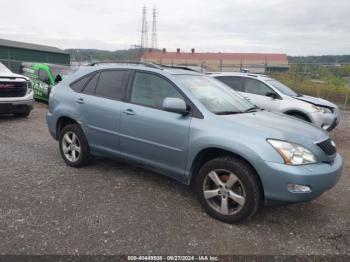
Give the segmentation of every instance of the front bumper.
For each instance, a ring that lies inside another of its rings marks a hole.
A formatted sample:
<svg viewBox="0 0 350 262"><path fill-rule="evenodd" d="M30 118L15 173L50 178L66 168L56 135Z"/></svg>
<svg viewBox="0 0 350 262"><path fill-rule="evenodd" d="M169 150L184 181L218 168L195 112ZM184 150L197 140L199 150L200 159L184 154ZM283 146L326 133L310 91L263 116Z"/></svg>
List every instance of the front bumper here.
<svg viewBox="0 0 350 262"><path fill-rule="evenodd" d="M265 166L259 174L264 188L265 200L269 201L298 202L308 201L316 198L326 191L333 187L339 180L342 172L342 159L338 153L332 164L327 163L323 163L295 166L269 162L265 162ZM293 193L288 190L288 184L295 184L307 186L311 188L311 192L305 193L297 192L299 193Z"/></svg>
<svg viewBox="0 0 350 262"><path fill-rule="evenodd" d="M310 114L311 120L314 124L328 131L330 131L336 127L339 124L340 120L340 111L337 109L335 109L333 113L329 113L315 112Z"/></svg>
<svg viewBox="0 0 350 262"><path fill-rule="evenodd" d="M24 100L4 101L0 101L0 114L23 113L33 110L34 99L29 99L28 100Z"/></svg>

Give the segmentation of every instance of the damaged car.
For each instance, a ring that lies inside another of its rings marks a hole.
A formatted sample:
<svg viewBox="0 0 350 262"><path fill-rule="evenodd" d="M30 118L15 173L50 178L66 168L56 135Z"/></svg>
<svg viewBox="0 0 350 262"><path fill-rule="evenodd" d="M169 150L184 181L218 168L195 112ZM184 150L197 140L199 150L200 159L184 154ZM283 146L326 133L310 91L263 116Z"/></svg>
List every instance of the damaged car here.
<svg viewBox="0 0 350 262"><path fill-rule="evenodd" d="M340 121L340 111L336 105L326 100L297 93L282 83L265 75L246 73L224 72L226 73L215 73L210 75L214 77L240 93L245 98L258 107L264 109L271 111L278 112L295 117L314 124L328 131L330 131L338 125Z"/></svg>

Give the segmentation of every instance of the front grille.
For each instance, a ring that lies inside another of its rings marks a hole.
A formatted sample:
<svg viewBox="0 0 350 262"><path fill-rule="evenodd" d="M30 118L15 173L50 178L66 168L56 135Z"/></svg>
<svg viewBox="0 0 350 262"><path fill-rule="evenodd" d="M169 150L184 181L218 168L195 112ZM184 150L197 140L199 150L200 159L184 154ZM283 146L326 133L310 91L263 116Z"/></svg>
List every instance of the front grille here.
<svg viewBox="0 0 350 262"><path fill-rule="evenodd" d="M316 144L328 155L334 155L337 151L336 152L336 147L332 144L332 140L330 138L326 140L318 143Z"/></svg>
<svg viewBox="0 0 350 262"><path fill-rule="evenodd" d="M0 81L0 97L24 97L27 91L27 82L23 81L22 82Z"/></svg>

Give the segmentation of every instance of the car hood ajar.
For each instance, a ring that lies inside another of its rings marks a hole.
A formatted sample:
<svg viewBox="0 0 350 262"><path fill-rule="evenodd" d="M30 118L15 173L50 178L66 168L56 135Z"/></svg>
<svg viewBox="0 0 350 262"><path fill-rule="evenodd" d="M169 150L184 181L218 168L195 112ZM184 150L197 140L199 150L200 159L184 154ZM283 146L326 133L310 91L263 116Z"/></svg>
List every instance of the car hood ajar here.
<svg viewBox="0 0 350 262"><path fill-rule="evenodd" d="M260 132L257 132L266 138L270 138L284 140L296 143L302 143L305 141L311 142L322 141L329 137L326 131L323 130L310 123L297 119L293 117L284 115L279 113L275 113L266 111L260 111L253 113L246 113L230 115L226 115L222 116L227 120L234 122L242 126L245 126L253 130Z"/></svg>
<svg viewBox="0 0 350 262"><path fill-rule="evenodd" d="M313 96L301 95L303 96L293 97L293 98L309 103L318 106L327 107L331 108L335 108L336 106L332 103L328 101L321 98L311 97Z"/></svg>

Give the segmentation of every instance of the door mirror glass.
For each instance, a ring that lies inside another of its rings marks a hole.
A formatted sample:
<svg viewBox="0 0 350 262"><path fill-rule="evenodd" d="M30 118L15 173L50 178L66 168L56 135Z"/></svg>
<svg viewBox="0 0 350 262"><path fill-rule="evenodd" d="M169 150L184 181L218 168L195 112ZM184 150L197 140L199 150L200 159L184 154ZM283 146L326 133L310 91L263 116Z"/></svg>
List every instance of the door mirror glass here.
<svg viewBox="0 0 350 262"><path fill-rule="evenodd" d="M189 111L187 108L187 106L184 100L179 98L168 97L163 100L162 107L163 110L175 113L183 114L184 115L189 113Z"/></svg>
<svg viewBox="0 0 350 262"><path fill-rule="evenodd" d="M266 91L265 96L270 97L273 99L278 99L278 95L276 93L272 92L267 92Z"/></svg>

